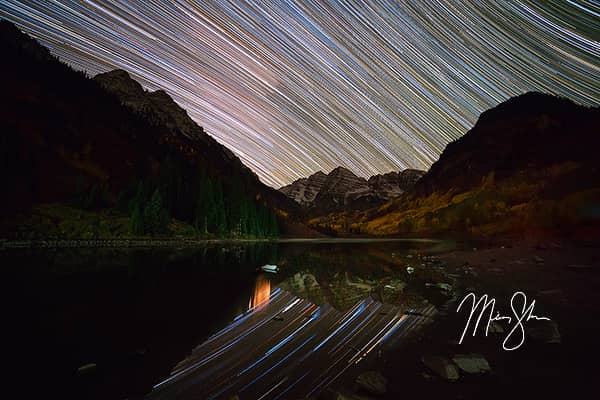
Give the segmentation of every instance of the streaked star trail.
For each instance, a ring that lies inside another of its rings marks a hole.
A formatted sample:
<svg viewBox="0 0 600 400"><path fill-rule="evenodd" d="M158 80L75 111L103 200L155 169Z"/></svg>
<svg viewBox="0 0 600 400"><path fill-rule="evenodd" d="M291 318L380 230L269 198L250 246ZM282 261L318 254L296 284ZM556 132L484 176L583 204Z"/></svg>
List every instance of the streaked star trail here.
<svg viewBox="0 0 600 400"><path fill-rule="evenodd" d="M340 164L363 176L407 168L427 169L437 158L447 143L463 135L475 122L481 112L515 95L533 90L564 96L584 105L598 105L600 97L600 3L596 1L401 1L337 2L205 1L33 1L24 2L1 0L0 15L33 36L65 62L92 75L117 68L125 69L149 90L164 89L209 133L232 150L267 184L277 187L320 170L327 172Z"/></svg>

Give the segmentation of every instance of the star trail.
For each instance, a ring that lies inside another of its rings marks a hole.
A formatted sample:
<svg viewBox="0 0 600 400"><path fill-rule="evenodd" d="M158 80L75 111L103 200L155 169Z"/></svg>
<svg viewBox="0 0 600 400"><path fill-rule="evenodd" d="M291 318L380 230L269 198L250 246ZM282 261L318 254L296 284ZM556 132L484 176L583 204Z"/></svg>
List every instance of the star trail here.
<svg viewBox="0 0 600 400"><path fill-rule="evenodd" d="M600 3L596 1L401 1L337 2L223 1L38 1L24 2L1 0L0 15L33 36L65 62L92 75L117 68L125 69L148 90L164 89L212 136L235 152L265 183L277 187L320 170L327 172L340 164L363 176L408 168L427 169L437 158L447 143L463 135L475 122L481 112L513 96L533 90L564 96L584 105L598 105L600 97Z"/></svg>

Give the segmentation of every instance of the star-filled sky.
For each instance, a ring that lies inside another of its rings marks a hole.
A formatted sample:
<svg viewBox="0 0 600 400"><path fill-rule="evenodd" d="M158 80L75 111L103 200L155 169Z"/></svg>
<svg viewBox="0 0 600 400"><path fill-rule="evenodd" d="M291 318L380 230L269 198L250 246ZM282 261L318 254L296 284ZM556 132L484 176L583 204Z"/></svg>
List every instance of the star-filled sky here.
<svg viewBox="0 0 600 400"><path fill-rule="evenodd" d="M340 164L363 176L410 168L427 169L437 158L447 143L466 133L481 112L511 97L533 89L568 97L583 105L600 104L600 3L596 1L466 1L425 0L421 1L334 1L289 2L273 1L134 1L64 0L26 1L1 0L0 15L38 39L62 60L93 75L117 68L125 69L149 90L165 89L205 130L236 153L267 184L277 187L320 170L327 172Z"/></svg>

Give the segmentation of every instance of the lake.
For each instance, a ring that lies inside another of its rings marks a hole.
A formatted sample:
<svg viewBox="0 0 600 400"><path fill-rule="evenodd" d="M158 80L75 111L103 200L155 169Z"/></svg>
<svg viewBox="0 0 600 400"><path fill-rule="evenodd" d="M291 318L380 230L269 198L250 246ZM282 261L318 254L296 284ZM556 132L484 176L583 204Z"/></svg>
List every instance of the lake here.
<svg viewBox="0 0 600 400"><path fill-rule="evenodd" d="M63 397L94 398L140 398L178 362L195 346L249 307L265 299L276 286L319 304L328 303L342 312L370 294L379 301L405 306L417 306L428 303L441 304L446 300L442 292L425 290L425 281L443 280L432 267L427 274L407 272L407 266L417 262L417 256L450 250L454 243L430 240L329 239L325 240L291 240L276 242L214 243L198 248L166 249L8 249L0 253L5 270L4 290L9 306L11 355L17 367L36 375L37 385L23 385L27 390L62 393ZM266 264L277 264L281 270L275 274L259 272L259 267ZM90 362L98 365L92 373L80 374L77 368Z"/></svg>

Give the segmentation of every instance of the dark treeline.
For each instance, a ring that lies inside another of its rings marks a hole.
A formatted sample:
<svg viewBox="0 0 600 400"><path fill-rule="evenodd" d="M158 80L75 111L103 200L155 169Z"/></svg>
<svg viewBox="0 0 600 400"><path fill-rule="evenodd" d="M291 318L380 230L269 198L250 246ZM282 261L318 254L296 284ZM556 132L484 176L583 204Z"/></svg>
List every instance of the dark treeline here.
<svg viewBox="0 0 600 400"><path fill-rule="evenodd" d="M278 237L279 231L276 213L258 196L254 197L249 183L241 176L233 176L226 179L227 187L222 185L222 179L210 176L201 170L193 174L188 166L181 165L186 162L180 158L167 156L161 166L159 176L143 179L139 179L119 194L117 203L120 210L131 215L131 232L138 235L166 233L168 224L171 217L191 224L195 230L194 234L205 237L248 237L253 238ZM103 198L101 189L92 188L89 193L99 200Z"/></svg>

